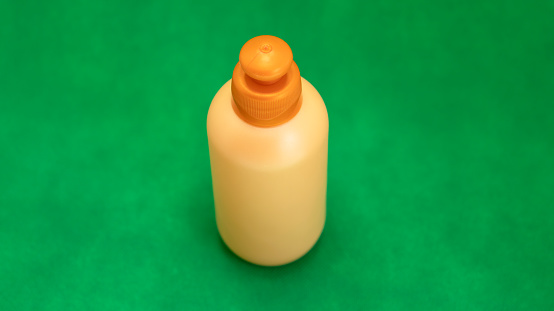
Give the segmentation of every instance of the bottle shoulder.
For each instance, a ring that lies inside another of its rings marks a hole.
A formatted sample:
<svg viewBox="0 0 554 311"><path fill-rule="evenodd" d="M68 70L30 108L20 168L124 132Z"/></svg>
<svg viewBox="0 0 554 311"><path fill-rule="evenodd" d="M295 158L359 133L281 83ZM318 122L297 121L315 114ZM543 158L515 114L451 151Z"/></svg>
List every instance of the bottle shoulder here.
<svg viewBox="0 0 554 311"><path fill-rule="evenodd" d="M327 112L324 102L318 92L309 82L302 78L302 84L301 107L295 116L286 123L273 127L258 127L245 122L236 114L232 106L233 101L229 81L218 91L209 108L207 120L207 129L210 152L216 152L233 161L242 162L246 165L267 166L281 166L290 164L300 160L314 152L320 152L322 145L327 146L329 122Z"/></svg>

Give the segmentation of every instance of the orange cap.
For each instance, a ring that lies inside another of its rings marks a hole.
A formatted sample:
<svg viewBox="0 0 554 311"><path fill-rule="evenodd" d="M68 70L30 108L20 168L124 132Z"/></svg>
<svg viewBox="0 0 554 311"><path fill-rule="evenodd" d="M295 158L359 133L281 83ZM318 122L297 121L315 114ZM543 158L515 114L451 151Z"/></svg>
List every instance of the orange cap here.
<svg viewBox="0 0 554 311"><path fill-rule="evenodd" d="M267 35L263 35L251 39L245 43L240 52L239 61L234 70L231 87L235 110L242 119L254 125L261 126L273 126L281 124L292 118L298 110L301 91L301 80L299 70L293 59L292 51L286 42L279 38Z"/></svg>

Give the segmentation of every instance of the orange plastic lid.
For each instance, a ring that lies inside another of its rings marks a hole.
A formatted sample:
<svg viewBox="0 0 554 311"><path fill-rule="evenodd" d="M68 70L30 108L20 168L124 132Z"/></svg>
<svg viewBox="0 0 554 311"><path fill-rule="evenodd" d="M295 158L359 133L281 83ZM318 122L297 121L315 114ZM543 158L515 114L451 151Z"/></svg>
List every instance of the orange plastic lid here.
<svg viewBox="0 0 554 311"><path fill-rule="evenodd" d="M235 111L244 120L254 125L261 126L273 126L281 124L291 119L298 111L301 92L301 80L299 70L293 59L292 51L286 42L274 36L262 35L251 39L245 43L240 52L239 61L234 70L231 85Z"/></svg>

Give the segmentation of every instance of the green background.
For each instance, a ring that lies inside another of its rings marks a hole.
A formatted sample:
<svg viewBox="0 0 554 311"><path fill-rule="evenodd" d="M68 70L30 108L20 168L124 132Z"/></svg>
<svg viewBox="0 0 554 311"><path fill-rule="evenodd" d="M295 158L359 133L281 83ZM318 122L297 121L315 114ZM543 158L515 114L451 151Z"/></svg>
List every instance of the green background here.
<svg viewBox="0 0 554 311"><path fill-rule="evenodd" d="M318 310L554 310L554 1L245 1L23 1L0 1L0 310L192 310L201 309L262 310L309 309ZM231 76L241 45L260 33L279 36L289 43L303 76L317 88L326 102L330 120L327 224L321 239L313 250L298 262L278 268L258 267L239 260L220 241L215 224L206 131L207 110L215 93Z"/></svg>

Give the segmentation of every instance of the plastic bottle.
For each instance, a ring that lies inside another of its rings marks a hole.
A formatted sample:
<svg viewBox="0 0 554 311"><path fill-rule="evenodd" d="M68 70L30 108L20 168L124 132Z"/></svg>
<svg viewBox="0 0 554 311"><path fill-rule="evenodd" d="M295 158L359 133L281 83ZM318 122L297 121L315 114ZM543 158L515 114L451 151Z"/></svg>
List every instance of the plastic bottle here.
<svg viewBox="0 0 554 311"><path fill-rule="evenodd" d="M224 242L237 255L245 260L258 265L271 266L283 265L298 259L308 252L318 240L324 226L326 213L327 162L328 148L328 117L325 105L320 95L310 83L301 77L290 48L283 40L273 36L259 36L250 40L243 46L231 80L224 84L213 99L208 113L207 126L217 227Z"/></svg>

